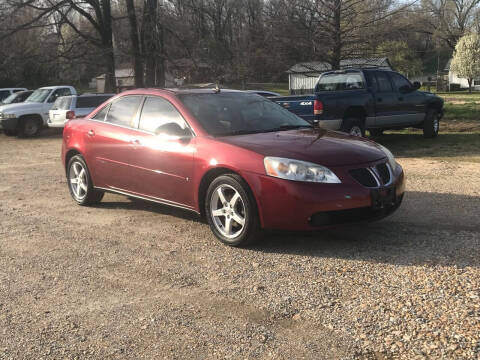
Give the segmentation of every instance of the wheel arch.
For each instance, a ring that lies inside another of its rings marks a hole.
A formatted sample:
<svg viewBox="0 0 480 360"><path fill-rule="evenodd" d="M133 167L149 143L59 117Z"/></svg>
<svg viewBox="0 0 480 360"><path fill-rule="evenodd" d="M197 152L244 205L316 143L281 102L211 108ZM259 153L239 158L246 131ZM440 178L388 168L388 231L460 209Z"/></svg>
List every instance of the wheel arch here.
<svg viewBox="0 0 480 360"><path fill-rule="evenodd" d="M199 184L197 196L198 196L198 202L199 210L201 217L205 217L205 199L208 188L212 181L216 178L222 175L229 174L233 174L239 176L246 184L255 202L260 219L261 223L263 224L262 212L260 207L259 202L252 189L251 185L244 176L243 176L238 172L230 168L226 167L214 167L216 168L209 169L202 177Z"/></svg>
<svg viewBox="0 0 480 360"><path fill-rule="evenodd" d="M36 113L31 113L33 114L24 114L19 116L18 118L20 122L21 122L28 118L36 119L36 120L40 121L40 122L43 127L43 119L41 115Z"/></svg>

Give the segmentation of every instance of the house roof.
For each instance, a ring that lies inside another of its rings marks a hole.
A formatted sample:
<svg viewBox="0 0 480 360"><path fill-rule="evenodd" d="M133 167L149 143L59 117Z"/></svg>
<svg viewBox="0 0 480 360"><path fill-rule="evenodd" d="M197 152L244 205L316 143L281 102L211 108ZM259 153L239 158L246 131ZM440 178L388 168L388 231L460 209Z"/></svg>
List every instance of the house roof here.
<svg viewBox="0 0 480 360"><path fill-rule="evenodd" d="M381 58L359 58L347 59L341 60L340 65L341 69L350 68L377 67L387 69L393 69L387 57L383 57ZM332 68L330 64L326 62L305 62L296 64L289 69L286 73L319 73L331 70Z"/></svg>

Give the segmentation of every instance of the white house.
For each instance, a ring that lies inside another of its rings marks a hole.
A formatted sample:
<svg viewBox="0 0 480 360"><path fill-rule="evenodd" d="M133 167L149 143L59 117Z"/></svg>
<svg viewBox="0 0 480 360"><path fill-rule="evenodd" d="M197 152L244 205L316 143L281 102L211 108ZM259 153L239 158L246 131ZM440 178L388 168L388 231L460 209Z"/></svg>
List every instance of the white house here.
<svg viewBox="0 0 480 360"><path fill-rule="evenodd" d="M458 86L462 89L467 89L469 88L468 79L459 77L455 72L450 69L450 67L452 59L450 59L447 63L445 68L445 72L448 72L448 82L450 90L455 87ZM472 85L472 89L475 90L480 90L480 78L478 78L473 80Z"/></svg>
<svg viewBox="0 0 480 360"><path fill-rule="evenodd" d="M322 73L331 70L331 65L325 62L306 62L302 63L299 63L291 67L287 72L289 75L289 89L291 94L300 94L313 92L319 76ZM345 59L340 62L341 69L374 67L377 68L391 70L392 67L387 57L381 58L365 58Z"/></svg>

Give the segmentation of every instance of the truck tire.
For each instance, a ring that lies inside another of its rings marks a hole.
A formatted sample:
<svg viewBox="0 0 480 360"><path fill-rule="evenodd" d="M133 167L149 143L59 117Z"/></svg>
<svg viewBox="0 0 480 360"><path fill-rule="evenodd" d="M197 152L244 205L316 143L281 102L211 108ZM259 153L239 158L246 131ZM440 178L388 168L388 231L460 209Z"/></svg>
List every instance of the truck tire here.
<svg viewBox="0 0 480 360"><path fill-rule="evenodd" d="M371 136L378 137L383 135L383 129L370 129L369 131Z"/></svg>
<svg viewBox="0 0 480 360"><path fill-rule="evenodd" d="M424 138L433 138L437 136L438 136L439 128L439 122L438 111L435 109L429 109L427 112L424 122L423 127L423 134Z"/></svg>
<svg viewBox="0 0 480 360"><path fill-rule="evenodd" d="M32 116L27 116L29 117L22 118L19 125L18 132L18 136L23 137L33 137L37 136L40 131L42 127L42 120Z"/></svg>
<svg viewBox="0 0 480 360"><path fill-rule="evenodd" d="M354 136L363 137L365 136L365 128L364 124L362 120L357 118L348 118L343 121L342 126L340 130L343 132L347 133Z"/></svg>

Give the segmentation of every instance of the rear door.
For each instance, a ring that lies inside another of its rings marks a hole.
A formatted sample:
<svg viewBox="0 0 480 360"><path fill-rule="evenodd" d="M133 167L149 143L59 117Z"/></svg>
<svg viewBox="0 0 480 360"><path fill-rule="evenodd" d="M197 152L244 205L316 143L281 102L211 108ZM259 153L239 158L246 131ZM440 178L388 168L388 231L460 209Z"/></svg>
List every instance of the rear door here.
<svg viewBox="0 0 480 360"><path fill-rule="evenodd" d="M85 141L90 145L88 146L89 152L87 162L93 164L91 170L95 185L122 191L132 191L138 182L143 180L137 177L137 170L131 165L134 163L135 149L136 145L133 140L136 139L137 131L134 126L138 112L143 96L137 95L127 95L117 99L96 114L85 129Z"/></svg>
<svg viewBox="0 0 480 360"><path fill-rule="evenodd" d="M374 74L376 83L374 91L375 107L375 112L376 116L374 124L375 127L385 127L394 126L395 124L397 113L396 105L397 101L397 94L386 71L375 71Z"/></svg>

